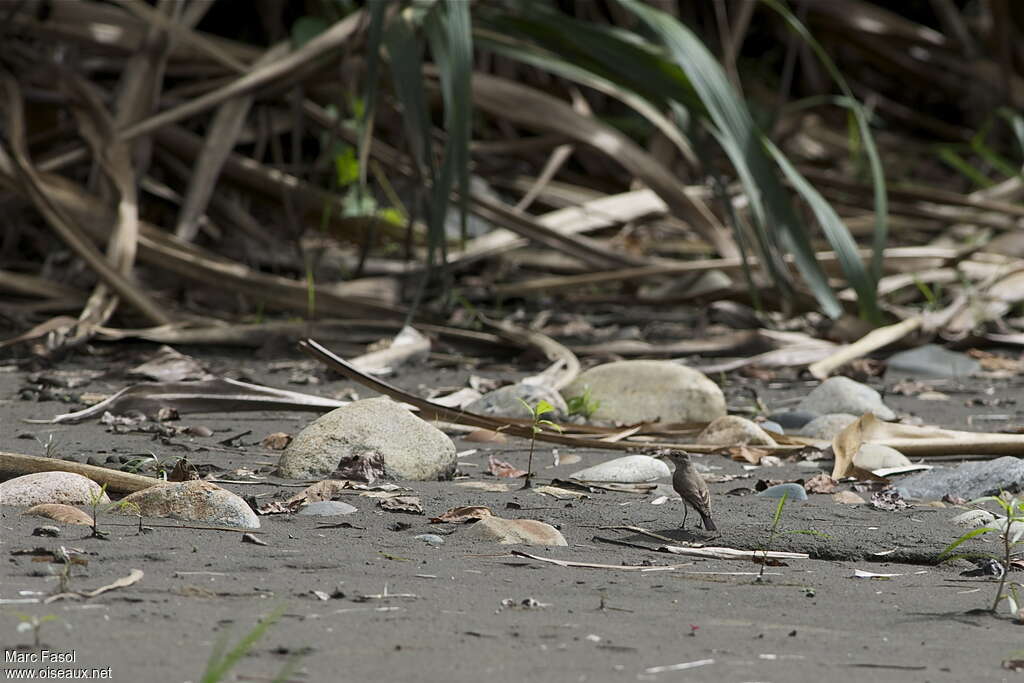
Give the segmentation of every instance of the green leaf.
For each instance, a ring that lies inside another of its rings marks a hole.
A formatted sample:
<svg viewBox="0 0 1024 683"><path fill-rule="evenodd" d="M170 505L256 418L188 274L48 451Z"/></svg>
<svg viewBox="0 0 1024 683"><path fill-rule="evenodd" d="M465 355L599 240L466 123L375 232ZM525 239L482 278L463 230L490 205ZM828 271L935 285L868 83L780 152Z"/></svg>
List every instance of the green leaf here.
<svg viewBox="0 0 1024 683"><path fill-rule="evenodd" d="M563 431L561 426L549 420L541 420L536 424L544 425L548 426L555 430L559 432Z"/></svg>
<svg viewBox="0 0 1024 683"><path fill-rule="evenodd" d="M780 521L785 504L788 498L789 493L787 492L783 493L782 497L780 498L775 510L772 526L773 528L777 527Z"/></svg>
<svg viewBox="0 0 1024 683"><path fill-rule="evenodd" d="M943 146L938 149L938 156L940 160L964 176L978 187L981 188L991 187L994 183L988 178L974 167L957 152L953 146Z"/></svg>
<svg viewBox="0 0 1024 683"><path fill-rule="evenodd" d="M951 553L956 548L971 539L990 532L995 531L995 529L988 527L979 527L964 534L955 541L949 545L939 554L940 562L943 557Z"/></svg>
<svg viewBox="0 0 1024 683"><path fill-rule="evenodd" d="M848 229L833 208L824 198L797 170L777 147L769 141L765 140L766 147L795 189L805 199L834 250L850 285L857 293L862 317L872 322L880 322L881 314L877 299L877 281L872 278L866 270L860 257L858 247Z"/></svg>
<svg viewBox="0 0 1024 683"><path fill-rule="evenodd" d="M762 264L771 275L783 298L793 296L795 292L783 256L786 251L792 253L797 266L825 314L834 318L842 314L842 309L815 257L808 234L799 219L764 147L765 137L756 125L746 105L737 94L721 66L696 35L672 16L634 0L618 0L621 4L641 19L666 47L673 61L686 75L699 97L707 118L706 127L722 147L736 171L750 204Z"/></svg>
<svg viewBox="0 0 1024 683"><path fill-rule="evenodd" d="M551 403L547 401L542 399L536 405L533 411L535 415L539 416L545 414L554 412L554 408Z"/></svg>
<svg viewBox="0 0 1024 683"><path fill-rule="evenodd" d="M334 157L337 183L339 187L346 187L360 178L360 168L355 149L351 147L347 147Z"/></svg>
<svg viewBox="0 0 1024 683"><path fill-rule="evenodd" d="M761 0L782 16L792 30L796 33L809 45L837 85L845 95L845 104L854 116L859 135L859 140L867 157L872 180L875 212L875 229L872 250L871 279L876 283L881 278L885 247L888 241L888 203L886 183L880 157L868 121L868 117L864 108L856 99L842 74L822 45L815 39L799 19L780 0Z"/></svg>
<svg viewBox="0 0 1024 683"><path fill-rule="evenodd" d="M471 80L473 63L473 42L469 9L470 4L464 0L446 0L437 11L433 13L425 26L432 53L440 74L441 90L445 108L444 112L446 139L443 158L437 181L433 190L431 222L436 224L438 245L443 249L445 244L444 225L453 183L458 187L462 235L465 240L469 195L469 143L471 134L472 104Z"/></svg>

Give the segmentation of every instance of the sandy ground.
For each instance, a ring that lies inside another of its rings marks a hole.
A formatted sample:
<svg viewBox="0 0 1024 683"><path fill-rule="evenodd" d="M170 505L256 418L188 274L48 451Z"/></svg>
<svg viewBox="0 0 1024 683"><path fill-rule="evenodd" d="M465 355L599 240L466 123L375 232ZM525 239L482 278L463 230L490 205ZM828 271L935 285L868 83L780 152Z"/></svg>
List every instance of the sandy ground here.
<svg viewBox="0 0 1024 683"><path fill-rule="evenodd" d="M239 532L191 529L169 520L145 520L154 531L138 536L133 521L107 513L99 516L108 540L89 539L87 528L66 526L58 539L30 535L44 521L0 505L0 649L10 654L33 639L16 629L22 615L57 617L41 627L42 641L52 651L75 653L75 663L51 663L50 669L96 668L116 681L199 681L213 650L226 638L232 645L275 609L282 615L223 680L271 681L290 662L292 681L820 681L993 681L1019 678L1000 662L1021 657L1021 626L974 610L990 604L996 586L989 580L961 578L965 563L935 566L934 559L961 531L947 521L955 510L920 505L895 513L835 504L824 494L786 506L780 530L813 530L829 536L781 534L773 548L809 552L812 558L768 569L768 582L755 583L756 565L740 560L699 560L655 551L660 542L613 526L637 526L682 541L708 538L698 530L680 531L681 502L652 505L653 496L605 492L571 503L516 489L493 493L459 485L467 481L496 482L485 474L489 452L525 468L525 441L484 448L455 437L459 451L479 449L462 460L458 482L409 482L427 513L422 516L381 511L373 499L352 495L358 513L342 517L265 516L260 535L266 546L242 543ZM266 433L298 431L313 415L292 413L185 416L180 423L212 427L211 438L176 437L166 444L148 434L113 435L97 422L60 426L24 424L20 419L48 417L74 408L54 401L35 403L17 398L27 372L0 372L0 450L40 455L42 439L53 433L63 455L153 454L172 461L179 456L228 469L269 469L279 455L257 445ZM715 515L722 532L713 543L750 550L764 547L776 501L725 494L764 479L807 478L807 471L790 466L752 471L750 478L712 485ZM570 547L550 549L492 545L462 537L460 525L431 524L429 518L459 505L487 505L500 516L543 520L560 528ZM1019 425L1021 407L967 408L966 401L991 385L990 399L1022 396L1019 379L972 383L945 403L893 396L889 405L935 424L964 429L973 414L1008 412ZM45 597L57 587L49 566L13 551L63 546L84 551L90 563L73 571L72 590L90 590L142 569L141 582L87 600L25 605L13 601ZM267 374L267 361L208 355L215 371L246 367L254 380L289 389L336 396L355 386L339 380L307 387L287 384L288 372ZM463 385L468 369L409 371L394 382L410 390ZM553 467L550 446L538 449L540 482L620 454L560 449L583 462ZM300 491L295 483L268 477L263 483L224 486L262 501ZM771 407L806 392L809 385L749 383ZM642 567L636 570L560 567L507 553L513 547L546 558ZM115 359L79 359L78 367L120 367L135 359L126 346ZM742 465L716 455L701 460L719 474L745 474ZM730 406L750 401L746 380L729 381ZM85 388L107 393L129 383L114 373ZM852 578L856 569L899 575L885 580ZM218 441L247 430L242 448L217 446ZM426 532L444 535L447 543L435 547L413 537ZM0 676L27 667L10 661L0 664ZM499 368L482 368L476 374L511 377ZM651 550L608 543L608 539L646 544Z"/></svg>

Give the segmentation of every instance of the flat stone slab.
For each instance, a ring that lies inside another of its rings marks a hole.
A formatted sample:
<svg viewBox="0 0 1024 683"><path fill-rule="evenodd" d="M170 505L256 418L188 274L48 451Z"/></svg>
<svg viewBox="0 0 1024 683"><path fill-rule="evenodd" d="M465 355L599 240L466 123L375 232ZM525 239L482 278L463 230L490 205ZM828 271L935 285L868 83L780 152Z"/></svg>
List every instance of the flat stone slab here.
<svg viewBox="0 0 1024 683"><path fill-rule="evenodd" d="M946 495L962 498L969 500L989 495L996 495L1003 490L1016 493L1024 489L1024 460L1009 455L994 460L986 461L967 462L952 468L936 468L930 471L909 476L898 483L895 488L905 498L929 501L942 499Z"/></svg>
<svg viewBox="0 0 1024 683"><path fill-rule="evenodd" d="M888 359L885 376L887 380L896 377L951 378L960 377L968 377L981 371L980 362L964 354L955 352L934 344L927 344L922 346L895 354Z"/></svg>

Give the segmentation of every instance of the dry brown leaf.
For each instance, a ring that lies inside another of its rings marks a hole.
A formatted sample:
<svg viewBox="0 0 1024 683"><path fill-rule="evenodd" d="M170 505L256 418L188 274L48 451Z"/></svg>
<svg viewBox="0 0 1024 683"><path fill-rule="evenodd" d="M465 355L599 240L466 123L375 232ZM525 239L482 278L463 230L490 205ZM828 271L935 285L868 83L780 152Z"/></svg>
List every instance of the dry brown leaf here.
<svg viewBox="0 0 1024 683"><path fill-rule="evenodd" d="M182 457L176 462L174 467L168 476L166 481L175 482L180 482L200 479L199 470L186 459Z"/></svg>
<svg viewBox="0 0 1024 683"><path fill-rule="evenodd" d="M809 493L829 494L835 492L837 487L837 481L826 474L821 473L811 478L804 483L805 490Z"/></svg>
<svg viewBox="0 0 1024 683"><path fill-rule="evenodd" d="M516 468L508 462L500 461L494 455L490 455L488 461L488 473L499 478L516 478L526 476L527 471Z"/></svg>
<svg viewBox="0 0 1024 683"><path fill-rule="evenodd" d="M91 516L79 509L69 505L61 504L39 504L29 508L22 513L25 515L32 515L46 518L63 523L87 526L92 526L94 522Z"/></svg>
<svg viewBox="0 0 1024 683"><path fill-rule="evenodd" d="M476 521L493 514L489 508L485 506L462 506L450 509L441 515L430 519L431 523L463 523Z"/></svg>
<svg viewBox="0 0 1024 683"><path fill-rule="evenodd" d="M164 345L159 348L156 354L144 363L127 371L127 375L134 376L161 382L171 382L192 381L209 378L209 374L201 363L192 357L181 353L169 346Z"/></svg>
<svg viewBox="0 0 1024 683"><path fill-rule="evenodd" d="M761 459L767 455L771 455L771 451L749 446L739 446L726 449L732 460L742 462L747 462L751 464L760 464Z"/></svg>
<svg viewBox="0 0 1024 683"><path fill-rule="evenodd" d="M382 510L393 512L400 512L412 514L424 514L422 506L419 497L413 496L395 496L382 499L378 503Z"/></svg>
<svg viewBox="0 0 1024 683"><path fill-rule="evenodd" d="M282 432L278 432L267 435L261 442L261 446L273 450L283 450L289 445L292 439L292 435Z"/></svg>
<svg viewBox="0 0 1024 683"><path fill-rule="evenodd" d="M308 487L299 493L285 501L285 505L292 508L308 503L331 500L342 491L353 489L352 482L345 480L328 479L316 483Z"/></svg>
<svg viewBox="0 0 1024 683"><path fill-rule="evenodd" d="M383 455L379 453L370 454L359 454L343 456L339 461L337 467L330 475L330 479L345 480L353 480L371 483L386 476L386 468Z"/></svg>
<svg viewBox="0 0 1024 683"><path fill-rule="evenodd" d="M1004 371L1016 373L1020 373L1024 367L1024 363L1020 360L1004 357L985 351L977 349L971 349L966 353L979 361L983 370L991 372Z"/></svg>

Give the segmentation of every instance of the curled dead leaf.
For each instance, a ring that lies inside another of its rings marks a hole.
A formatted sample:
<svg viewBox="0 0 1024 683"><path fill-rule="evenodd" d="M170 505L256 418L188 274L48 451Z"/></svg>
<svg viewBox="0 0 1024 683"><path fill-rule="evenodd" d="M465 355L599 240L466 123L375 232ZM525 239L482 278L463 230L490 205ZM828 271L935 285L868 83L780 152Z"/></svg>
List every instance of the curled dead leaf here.
<svg viewBox="0 0 1024 683"><path fill-rule="evenodd" d="M491 455L488 460L488 472L494 476L501 478L518 478L527 475L526 471L516 468L508 462L501 461Z"/></svg>
<svg viewBox="0 0 1024 683"><path fill-rule="evenodd" d="M292 439L292 435L282 432L278 432L267 435L261 442L261 446L273 450L283 450L289 445Z"/></svg>
<svg viewBox="0 0 1024 683"><path fill-rule="evenodd" d="M740 446L726 449L733 461L745 462L756 465L761 463L761 459L772 452L763 449L747 446Z"/></svg>
<svg viewBox="0 0 1024 683"><path fill-rule="evenodd" d="M431 523L462 523L473 522L488 516L493 516L491 510L485 506L461 506L450 509L441 515L430 519Z"/></svg>
<svg viewBox="0 0 1024 683"><path fill-rule="evenodd" d="M811 478L804 483L805 490L809 493L831 494L835 492L837 487L837 481L825 473L821 473Z"/></svg>
<svg viewBox="0 0 1024 683"><path fill-rule="evenodd" d="M394 496L387 498L381 499L379 505L383 510L393 512L402 512L412 514L424 514L424 512L419 498L415 496Z"/></svg>

